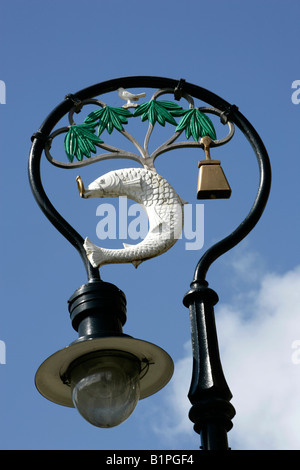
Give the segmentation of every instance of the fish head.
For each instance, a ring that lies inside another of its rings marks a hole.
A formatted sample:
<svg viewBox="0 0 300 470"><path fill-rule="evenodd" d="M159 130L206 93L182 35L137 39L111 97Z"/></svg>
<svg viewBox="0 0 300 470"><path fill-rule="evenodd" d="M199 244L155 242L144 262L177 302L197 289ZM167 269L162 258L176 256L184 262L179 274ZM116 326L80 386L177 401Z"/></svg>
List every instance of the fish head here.
<svg viewBox="0 0 300 470"><path fill-rule="evenodd" d="M111 197L115 196L119 194L119 190L121 183L120 178L114 172L110 172L98 178L94 181L88 185L89 186L85 189L84 198Z"/></svg>

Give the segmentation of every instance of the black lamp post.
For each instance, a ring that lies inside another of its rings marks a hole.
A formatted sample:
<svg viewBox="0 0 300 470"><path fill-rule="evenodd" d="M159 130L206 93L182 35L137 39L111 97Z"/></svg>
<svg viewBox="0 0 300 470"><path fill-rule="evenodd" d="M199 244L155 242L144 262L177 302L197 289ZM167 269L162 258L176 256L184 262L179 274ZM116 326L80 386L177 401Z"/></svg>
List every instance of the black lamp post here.
<svg viewBox="0 0 300 470"><path fill-rule="evenodd" d="M249 141L255 153L258 162L260 173L259 188L253 205L248 215L236 229L228 236L211 247L202 257L197 264L190 290L185 296L183 301L185 306L189 307L193 340L193 350L194 366L192 382L188 397L193 405L190 411L190 419L195 423L194 428L196 432L201 433L203 448L209 450L228 450L227 433L232 427L231 421L236 412L230 402L232 396L223 374L218 348L218 343L214 315L214 305L219 301L216 293L207 286L206 275L209 268L214 261L242 241L254 227L260 218L267 202L271 185L271 169L268 155L263 143L254 128L238 110L234 105L225 109L225 116L230 116L230 120L237 125Z"/></svg>
<svg viewBox="0 0 300 470"><path fill-rule="evenodd" d="M84 240L56 210L46 195L41 181L40 164L43 151L56 124L74 107L79 111L83 101L121 88L152 88L173 90L175 99L179 101L184 93L207 103L217 109L223 123L232 122L239 128L252 146L258 162L260 173L259 188L253 205L248 215L234 232L207 250L198 263L191 286L183 301L190 311L193 352L193 372L189 396L191 404L190 417L196 432L201 434L202 448L206 450L228 450L227 432L231 429L235 411L230 402L232 396L223 374L219 353L213 306L218 302L218 295L207 286L206 275L211 263L239 243L255 226L262 214L268 199L271 182L271 172L269 160L264 144L253 127L234 105L230 104L210 91L181 80L148 76L138 76L114 79L91 86L65 98L50 114L32 137L32 145L29 160L29 180L35 198L42 211L59 232L76 248L85 266L88 282L75 291L69 302L69 310L73 328L78 332L78 339L67 347L48 358L40 367L36 376L37 389L48 399L66 406L75 406L86 419L97 426L110 427L120 423L130 415L139 399L150 395L161 389L171 378L173 371L173 362L167 353L157 346L131 337L123 333L123 327L126 321L126 297L116 286L101 280L99 270L91 265L83 248ZM115 389L113 398L105 391ZM110 371L110 381L106 370Z"/></svg>

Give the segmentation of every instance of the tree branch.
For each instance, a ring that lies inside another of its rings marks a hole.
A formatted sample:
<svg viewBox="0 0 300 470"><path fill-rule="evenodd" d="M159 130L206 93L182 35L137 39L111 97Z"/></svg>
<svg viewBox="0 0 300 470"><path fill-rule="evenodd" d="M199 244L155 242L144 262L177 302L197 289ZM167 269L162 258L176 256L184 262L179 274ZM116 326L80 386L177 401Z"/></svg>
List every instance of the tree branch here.
<svg viewBox="0 0 300 470"><path fill-rule="evenodd" d="M175 142L179 136L180 136L183 131L182 129L181 131L177 131L173 136L152 153L150 157L153 162L153 164L155 160L158 156L171 150L190 147L193 148L203 148L203 144L198 141L191 141Z"/></svg>

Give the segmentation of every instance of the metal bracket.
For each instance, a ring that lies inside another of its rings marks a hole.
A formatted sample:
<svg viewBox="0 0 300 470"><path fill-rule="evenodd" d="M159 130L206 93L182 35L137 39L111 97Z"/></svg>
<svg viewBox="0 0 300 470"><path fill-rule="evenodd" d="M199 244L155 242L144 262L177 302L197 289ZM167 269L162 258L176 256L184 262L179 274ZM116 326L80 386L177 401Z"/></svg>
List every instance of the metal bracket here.
<svg viewBox="0 0 300 470"><path fill-rule="evenodd" d="M81 110L83 106L82 102L76 96L72 94L67 94L65 97L66 100L71 100L75 107L75 112L78 114Z"/></svg>
<svg viewBox="0 0 300 470"><path fill-rule="evenodd" d="M228 120L230 120L230 118L232 114L232 112L238 111L238 107L235 105L231 105L221 113L220 118L222 124L227 124Z"/></svg>
<svg viewBox="0 0 300 470"><path fill-rule="evenodd" d="M43 142L44 146L49 139L49 137L50 136L46 135L40 131L36 131L31 137L31 139L32 143L35 139L38 139Z"/></svg>
<svg viewBox="0 0 300 470"><path fill-rule="evenodd" d="M184 85L186 81L185 79L180 79L177 86L175 87L174 92L174 98L178 101L182 98L183 94Z"/></svg>

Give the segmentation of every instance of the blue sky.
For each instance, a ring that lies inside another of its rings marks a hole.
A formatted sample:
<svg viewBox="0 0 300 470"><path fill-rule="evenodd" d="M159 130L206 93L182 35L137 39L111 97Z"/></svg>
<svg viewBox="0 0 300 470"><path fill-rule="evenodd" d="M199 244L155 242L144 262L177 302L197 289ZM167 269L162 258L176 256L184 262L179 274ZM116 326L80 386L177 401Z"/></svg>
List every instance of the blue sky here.
<svg viewBox="0 0 300 470"><path fill-rule="evenodd" d="M144 263L136 270L130 265L108 265L101 270L102 278L115 284L125 292L128 304L127 319L123 332L158 345L170 354L176 364L173 379L162 391L140 402L131 417L119 427L108 430L95 428L84 421L74 409L65 408L47 401L35 389L34 378L37 368L48 356L77 339L69 319L67 300L86 279L82 263L76 252L45 218L33 199L27 177L27 165L32 135L51 111L66 95L103 81L123 76L153 75L186 80L209 90L236 105L255 127L266 145L272 165L273 181L270 199L262 219L244 242L214 263L206 278L220 299L216 307L216 319L224 372L233 395L232 402L237 412L229 438L232 449L299 449L300 394L300 366L296 349L300 340L299 163L300 142L299 125L300 104L293 103L299 95L291 84L300 79L298 47L300 6L296 0L210 1L188 0L184 3L174 0L145 2L112 0L108 2L89 0L83 4L77 0L3 0L1 4L0 78L6 85L6 103L0 104L1 275L1 320L0 339L6 345L6 364L0 364L1 396L1 449L199 449L199 438L187 416L190 405L186 397L189 388L191 361L190 330L188 311L182 304L182 298L189 287L197 261L207 248L233 230L250 210L257 188L258 174L254 153L238 130L227 147L214 150L215 157L220 159L233 191L230 200L204 203L204 246L200 251L186 250L185 239L179 240L173 248L159 258ZM90 204L79 199L73 170L69 173L51 166L44 157L42 168L43 179L50 198L61 212L85 236L96 237L98 200ZM199 155L190 158L187 149L157 159L157 169L194 208ZM93 179L110 170L110 161L92 165L86 174ZM113 107L121 105L116 95L111 98Z"/></svg>

